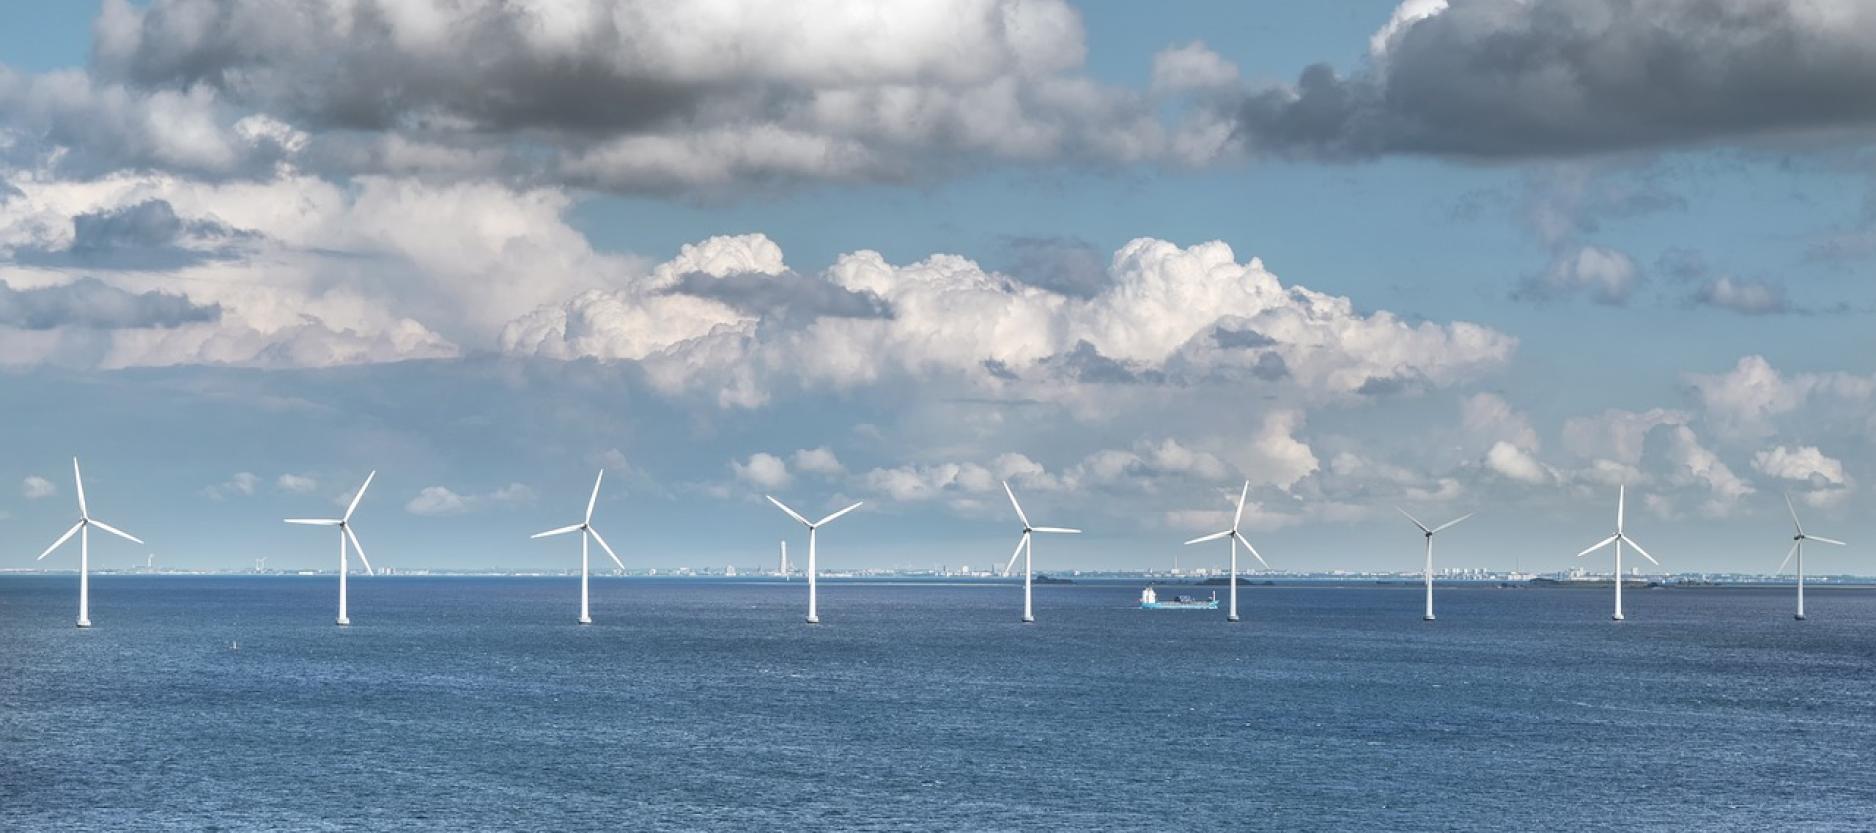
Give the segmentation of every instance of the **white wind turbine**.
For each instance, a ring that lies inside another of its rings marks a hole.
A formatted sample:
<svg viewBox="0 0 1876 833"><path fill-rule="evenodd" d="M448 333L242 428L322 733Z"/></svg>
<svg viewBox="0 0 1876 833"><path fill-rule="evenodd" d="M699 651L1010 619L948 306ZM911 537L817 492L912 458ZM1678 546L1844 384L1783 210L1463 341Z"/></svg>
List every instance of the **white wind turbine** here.
<svg viewBox="0 0 1876 833"><path fill-rule="evenodd" d="M1237 558L1237 547L1240 542L1268 570L1269 565L1241 533L1239 529L1248 492L1249 483L1247 479L1242 489L1231 527L1223 531L1190 540L1184 543L1189 545L1207 542L1223 538L1229 538L1231 542L1229 605L1228 622L1241 621L1237 611L1238 579Z"/></svg>
<svg viewBox="0 0 1876 833"><path fill-rule="evenodd" d="M88 616L88 583L89 561L88 549L89 528L95 526L104 531L140 544L145 543L133 536L89 516L78 461L75 457L73 461L76 493L80 515L75 525L61 536L36 559L44 560L76 534L80 539L80 587L79 610L76 624L80 629L92 626Z"/></svg>
<svg viewBox="0 0 1876 833"><path fill-rule="evenodd" d="M1472 517L1472 512L1434 528L1428 528L1403 509L1396 507L1397 511L1408 518L1424 535L1426 542L1424 577L1425 585L1425 608L1424 621L1435 621L1433 601L1433 537L1439 532L1454 526Z"/></svg>
<svg viewBox="0 0 1876 833"><path fill-rule="evenodd" d="M787 551L786 540L780 541L780 556L778 568L778 574L786 580L791 579L792 566L789 560Z"/></svg>
<svg viewBox="0 0 1876 833"><path fill-rule="evenodd" d="M579 625L591 625L589 612L589 538L600 545L622 572L625 568L622 562L591 523L604 472L601 468L596 481L582 522L564 527L535 534L530 537L535 539L577 532L582 533L582 544Z"/></svg>
<svg viewBox="0 0 1876 833"><path fill-rule="evenodd" d="M1622 603L1622 546L1625 542L1653 564L1660 567L1660 563L1624 532L1625 485L1619 488L1616 533L1578 554L1580 558L1612 544L1614 545L1614 586L1615 598L1613 619L1621 622L1624 618Z"/></svg>
<svg viewBox="0 0 1876 833"><path fill-rule="evenodd" d="M1802 546L1805 541L1814 541L1839 546L1847 546L1844 542L1820 536L1806 534L1795 512L1795 508L1787 492L1785 498L1795 527L1794 543L1785 560L1780 564L1777 572L1782 572L1787 564L1796 558L1797 602L1795 618L1800 621L1806 618L1804 607L1804 575Z"/></svg>
<svg viewBox="0 0 1876 833"><path fill-rule="evenodd" d="M1051 527L1034 527L1030 523L1008 484L1004 481L1003 485L1019 519L1023 525L1023 531L1010 560L1002 572L1007 577L1010 573L1018 556L1023 556L1025 565L1024 600L1024 611L1021 621L1027 623L1034 622L1032 602L1033 562L1033 533L1066 534L1077 534L1082 531L1078 529Z"/></svg>
<svg viewBox="0 0 1876 833"><path fill-rule="evenodd" d="M374 574L362 547L348 522L375 476L375 469L368 476L349 504L343 516L337 519L284 519L289 524L338 527L340 540L338 573L339 583L339 595L337 625L349 626L347 585L349 566L347 542L356 550L367 575Z"/></svg>
<svg viewBox="0 0 1876 833"><path fill-rule="evenodd" d="M818 614L816 544L816 530L841 516L858 508L864 502L856 502L815 522L810 521L772 496L765 496L768 500L788 515L808 528L808 558L806 566L806 574L809 591L809 604L806 622L810 624L819 624Z"/></svg>

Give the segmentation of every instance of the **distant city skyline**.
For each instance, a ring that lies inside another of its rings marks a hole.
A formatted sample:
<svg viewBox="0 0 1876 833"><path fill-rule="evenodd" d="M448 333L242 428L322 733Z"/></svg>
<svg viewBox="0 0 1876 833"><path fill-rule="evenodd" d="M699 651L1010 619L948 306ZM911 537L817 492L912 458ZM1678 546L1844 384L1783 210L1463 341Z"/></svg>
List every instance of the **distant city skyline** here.
<svg viewBox="0 0 1876 833"><path fill-rule="evenodd" d="M775 564L777 540L806 544L765 493L817 518L861 499L821 558L827 571L967 563L994 569L1010 556L1007 479L1032 515L1087 532L1047 541L1037 572L1206 564L1181 542L1226 527L1243 481L1252 481L1244 529L1276 569L1415 571L1422 541L1395 506L1422 518L1479 514L1439 538L1439 565L1604 570L1573 555L1607 532L1617 487L1628 486L1630 527L1668 572L1771 573L1792 543L1784 496L1849 547L1806 549L1810 574L1876 574L1867 484L1876 476L1876 212L1870 155L1876 14L1857 3L1726 3L1740 13L1716 22L1703 2L1412 0L1317 5L1197 2L1162 9L1053 0L973 0L882 16L815 1L697 19L643 4L391 4L374 17L336 0L275 7L213 0L23 4L0 13L0 545L0 570L23 570L73 520L72 456L83 460L88 497L150 545L92 540L93 568L173 567L331 569L331 542L280 520L335 515L370 470L380 472L355 521L374 564L403 569L565 568L567 551L526 536L565 523L603 469L606 538L628 568Z"/></svg>

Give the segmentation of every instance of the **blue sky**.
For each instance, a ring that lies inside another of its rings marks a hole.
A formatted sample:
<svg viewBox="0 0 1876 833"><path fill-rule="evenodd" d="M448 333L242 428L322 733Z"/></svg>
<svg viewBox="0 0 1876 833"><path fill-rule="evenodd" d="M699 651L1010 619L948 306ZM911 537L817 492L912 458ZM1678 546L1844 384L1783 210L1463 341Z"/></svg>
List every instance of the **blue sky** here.
<svg viewBox="0 0 1876 833"><path fill-rule="evenodd" d="M374 563L409 567L571 565L573 553L524 538L575 516L597 469L609 470L600 526L633 566L765 564L791 525L760 498L769 491L816 509L868 501L827 538L830 567L986 564L1006 557L1015 529L997 481L1008 478L1038 518L1091 530L1038 554L1043 568L1165 566L1185 539L1216 525L1247 478L1260 548L1281 568L1413 568L1416 542L1392 506L1431 516L1481 514L1441 549L1454 565L1556 569L1607 531L1616 484L1629 484L1636 535L1675 570L1769 570L1783 554L1785 491L1824 533L1859 541L1875 454L1870 128L1876 15L1856 3L1658 2L1639 15L1606 15L1614 0L1179 4L1167 10L1036 0L873 6L730 4L708 19L639 2L477 4L161 1L22 5L0 16L0 400L12 452L0 460L0 567L26 567L73 515L69 456L82 455L98 517L143 535L163 562L194 566L325 566L330 542L278 519L328 511L376 467L358 527ZM1818 558L1814 571L1865 569L1855 549ZM146 551L105 542L98 564L136 564Z"/></svg>

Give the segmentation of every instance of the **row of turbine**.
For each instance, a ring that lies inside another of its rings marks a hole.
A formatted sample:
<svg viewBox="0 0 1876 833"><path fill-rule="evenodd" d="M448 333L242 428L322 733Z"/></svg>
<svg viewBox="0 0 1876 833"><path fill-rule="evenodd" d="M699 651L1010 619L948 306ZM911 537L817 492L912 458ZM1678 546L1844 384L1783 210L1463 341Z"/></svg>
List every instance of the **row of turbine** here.
<svg viewBox="0 0 1876 833"><path fill-rule="evenodd" d="M72 459L79 520L38 557L43 560L76 535L80 541L80 594L77 627L88 628L89 528L94 527L142 545L142 540L89 516L78 459ZM349 551L355 549L368 576L373 571L350 521L376 474L371 472L339 518L288 518L288 524L336 527L339 533L339 591L337 625L349 625L347 598ZM581 522L534 534L534 539L581 533L580 625L591 624L589 605L590 543L597 543L622 571L626 566L591 523L604 476L603 468L598 474ZM1080 529L1032 525L1007 481L1003 486L1023 529L1002 575L1009 576L1019 556L1024 562L1023 623L1033 622L1033 534L1077 534ZM1186 541L1187 546L1228 538L1230 546L1228 622L1238 622L1238 547L1240 543L1268 570L1270 566L1242 532L1241 527L1250 482L1244 482L1230 528ZM1619 488L1615 533L1577 554L1578 559L1613 545L1614 549L1614 620L1623 621L1621 561L1625 544L1657 566L1661 564L1625 532L1625 485ZM808 558L805 570L809 593L807 623L819 624L816 552L817 530L864 504L859 501L813 522L771 495L765 498L808 530ZM1789 495L1785 497L1795 531L1792 548L1778 568L1779 573L1796 558L1797 594L1796 620L1805 620L1803 546L1808 540L1845 547L1845 542L1805 533ZM1435 535L1472 517L1470 513L1434 527L1428 527L1401 508L1396 507L1423 535L1425 539L1425 621L1434 621L1433 588L1433 540ZM784 541L781 570L789 569Z"/></svg>

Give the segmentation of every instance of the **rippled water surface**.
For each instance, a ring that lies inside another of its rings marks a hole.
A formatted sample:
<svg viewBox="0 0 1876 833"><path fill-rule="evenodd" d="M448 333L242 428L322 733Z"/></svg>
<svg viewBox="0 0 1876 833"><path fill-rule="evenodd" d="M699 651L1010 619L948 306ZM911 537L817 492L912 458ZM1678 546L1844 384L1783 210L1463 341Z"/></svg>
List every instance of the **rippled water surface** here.
<svg viewBox="0 0 1876 833"><path fill-rule="evenodd" d="M1133 584L1037 587L1038 624L1019 625L1019 587L825 583L820 627L804 625L802 583L596 579L593 627L576 627L577 579L383 577L352 582L352 628L334 627L332 577L95 577L90 631L74 629L75 576L0 576L0 829L7 830L1474 830L1871 830L1876 812L1876 592L1815 590L1806 623L1791 620L1789 591L1658 590L1629 593L1629 622L1609 622L1607 590L1442 589L1439 622L1421 623L1415 589L1264 587L1244 591L1245 622L1228 626L1221 613L1140 612Z"/></svg>

